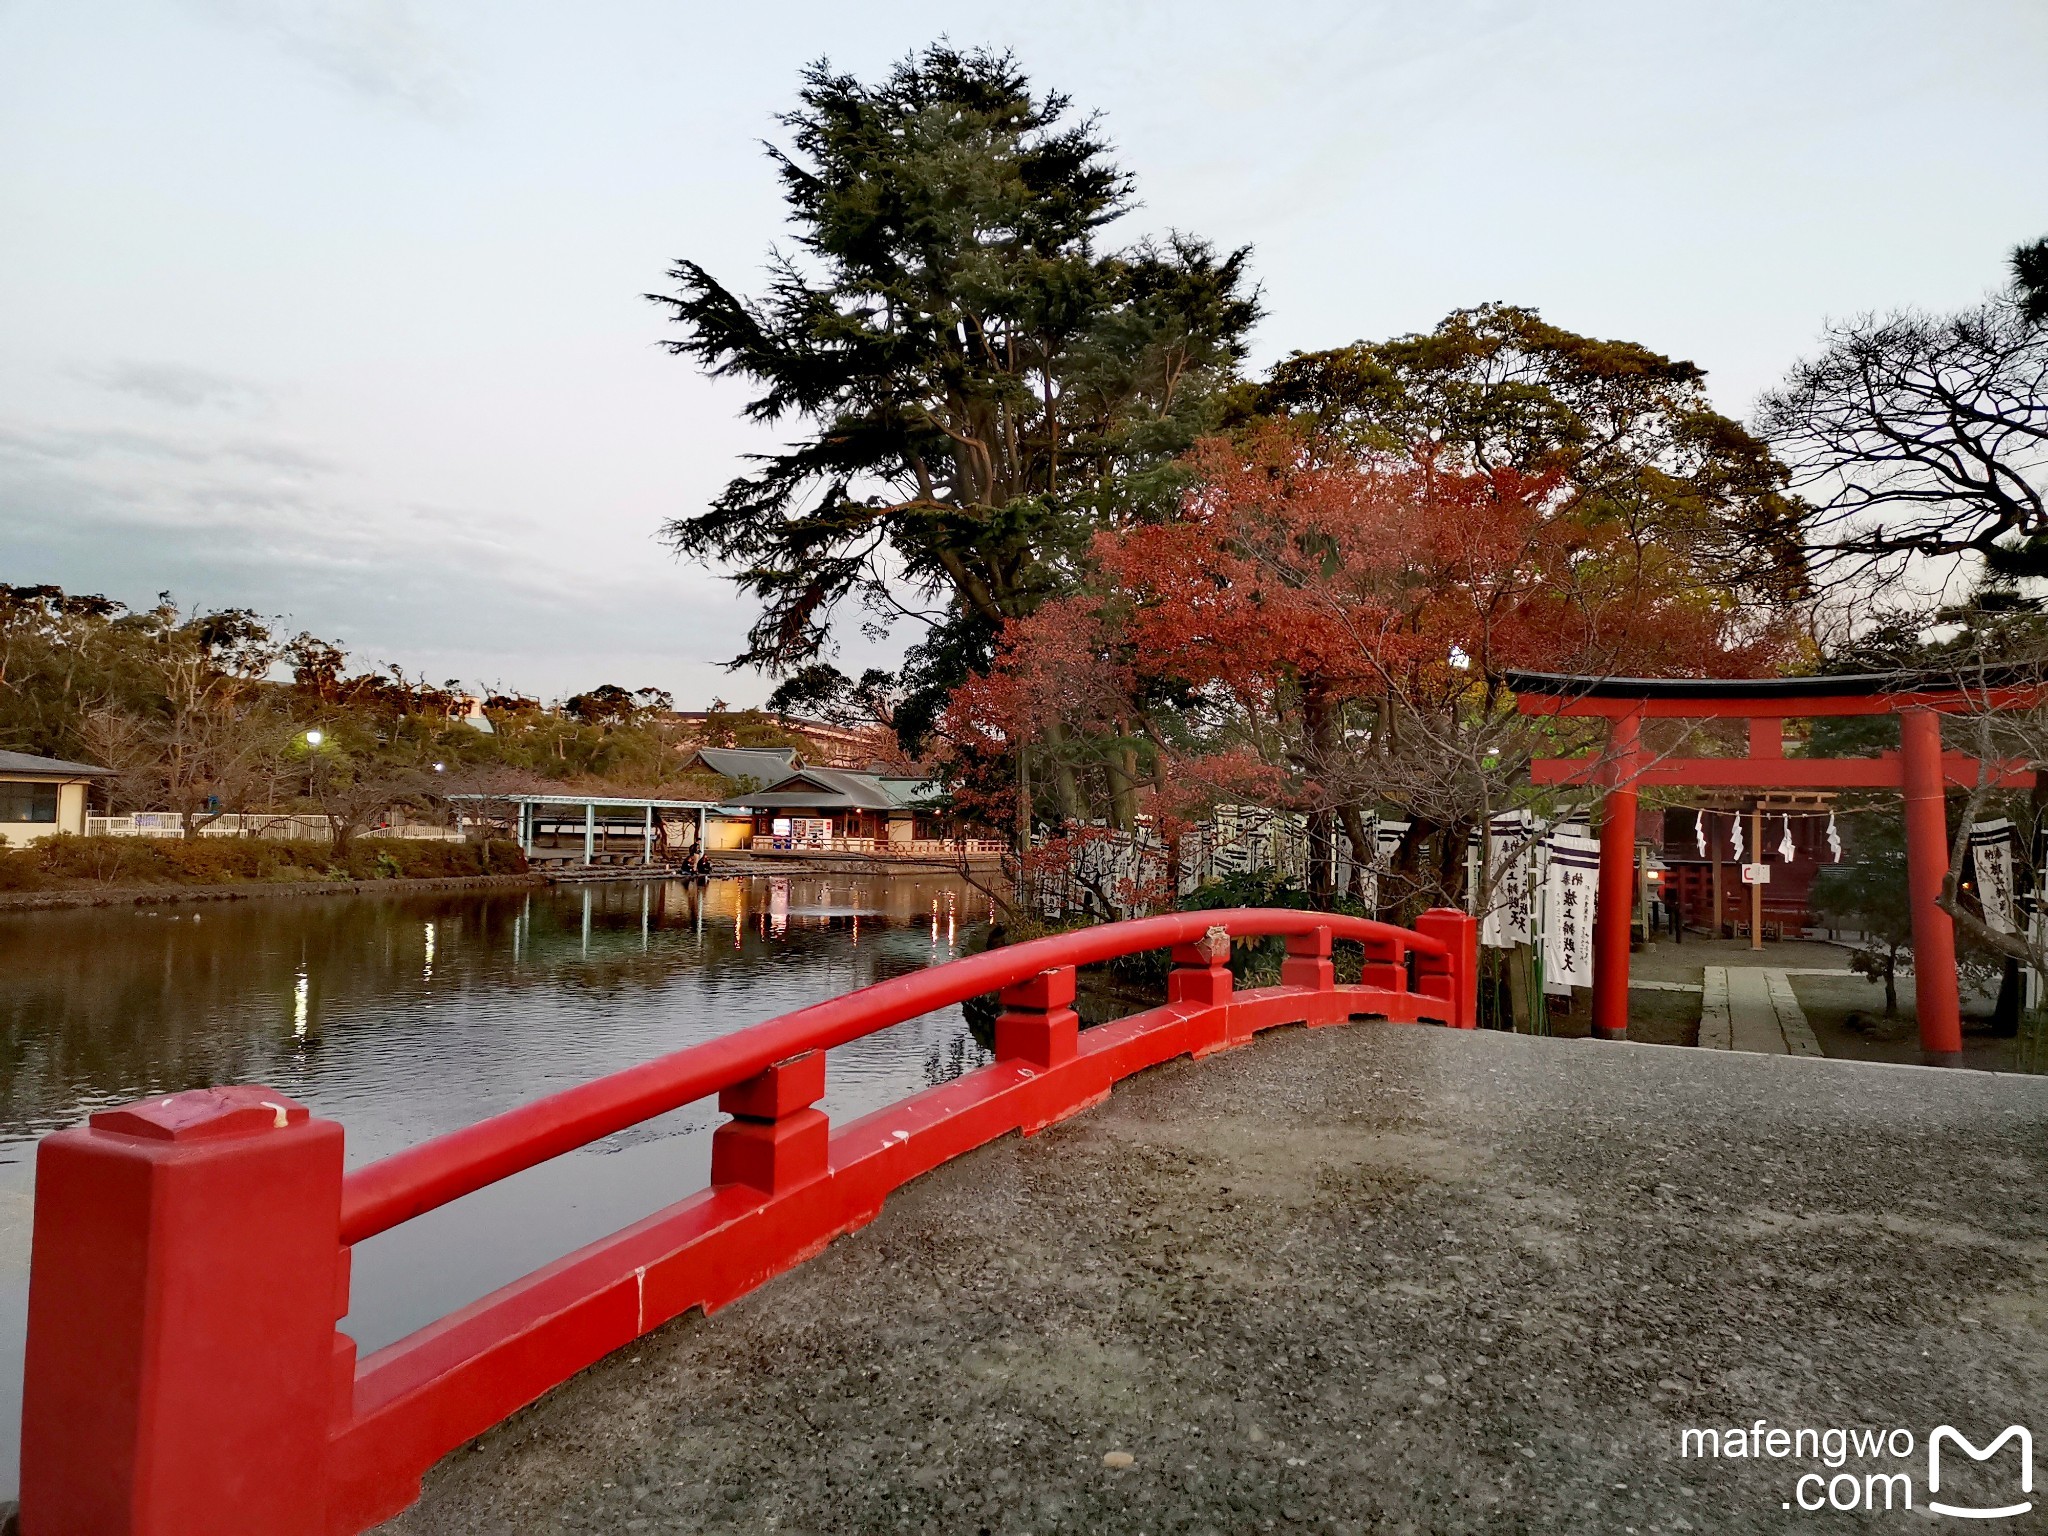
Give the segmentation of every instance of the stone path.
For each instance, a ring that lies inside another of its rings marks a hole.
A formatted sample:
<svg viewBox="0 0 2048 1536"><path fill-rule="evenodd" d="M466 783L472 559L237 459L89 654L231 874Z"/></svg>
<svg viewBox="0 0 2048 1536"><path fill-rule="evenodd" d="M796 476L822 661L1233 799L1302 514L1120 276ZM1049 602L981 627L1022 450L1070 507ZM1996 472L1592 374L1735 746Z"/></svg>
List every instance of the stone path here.
<svg viewBox="0 0 2048 1536"><path fill-rule="evenodd" d="M1824 1055L1792 990L1788 977L1795 975L1841 974L1836 972L1749 967L1705 967L1699 1045L1704 1048L1817 1057Z"/></svg>

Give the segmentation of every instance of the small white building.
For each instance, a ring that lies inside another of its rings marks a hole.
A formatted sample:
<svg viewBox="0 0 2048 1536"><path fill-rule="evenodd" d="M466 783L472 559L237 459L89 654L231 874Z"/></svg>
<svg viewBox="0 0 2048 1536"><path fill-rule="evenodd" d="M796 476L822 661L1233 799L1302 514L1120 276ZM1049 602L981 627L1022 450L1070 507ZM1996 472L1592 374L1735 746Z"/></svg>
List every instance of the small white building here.
<svg viewBox="0 0 2048 1536"><path fill-rule="evenodd" d="M86 827L88 788L94 781L111 776L112 770L97 766L9 751L0 751L0 847L22 847L60 833L84 834Z"/></svg>

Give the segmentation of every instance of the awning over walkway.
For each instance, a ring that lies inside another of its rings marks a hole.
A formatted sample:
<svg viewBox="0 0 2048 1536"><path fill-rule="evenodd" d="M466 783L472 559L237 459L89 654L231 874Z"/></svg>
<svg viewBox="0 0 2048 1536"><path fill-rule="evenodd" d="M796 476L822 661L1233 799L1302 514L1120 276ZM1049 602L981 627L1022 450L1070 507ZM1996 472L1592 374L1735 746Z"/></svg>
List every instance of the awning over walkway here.
<svg viewBox="0 0 2048 1536"><path fill-rule="evenodd" d="M594 862L601 836L608 838L622 828L631 829L637 821L641 835L640 862L652 864L656 818L670 812L694 813L697 849L705 846L705 822L710 813L722 811L717 802L643 797L583 795L570 792L519 792L502 794L464 793L447 796L460 813L467 807L480 814L485 807L505 807L513 813L518 841L529 858L534 854L538 825L544 821L582 823L584 864Z"/></svg>

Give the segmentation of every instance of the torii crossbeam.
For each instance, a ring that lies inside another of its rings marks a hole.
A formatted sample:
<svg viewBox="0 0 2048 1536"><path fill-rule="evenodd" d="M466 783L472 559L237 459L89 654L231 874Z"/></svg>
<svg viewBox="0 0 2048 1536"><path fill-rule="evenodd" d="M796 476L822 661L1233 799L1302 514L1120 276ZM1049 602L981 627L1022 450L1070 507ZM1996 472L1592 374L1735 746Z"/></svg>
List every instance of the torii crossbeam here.
<svg viewBox="0 0 2048 1536"><path fill-rule="evenodd" d="M1916 672L1771 679L1641 679L1510 672L1506 679L1524 714L1607 718L1610 724L1607 748L1593 758L1536 760L1530 766L1537 784L1599 784L1604 787L1598 904L1594 937L1593 1032L1602 1038L1626 1039L1637 793L1643 784L1756 789L1899 789L1904 797L1916 1008L1923 1051L1934 1060L1955 1060L1962 1048L1953 923L1938 904L1950 858L1944 795L1948 787L2030 787L2035 773L2024 763L1983 764L1963 754L1942 752L1939 716L2032 706L2042 697L2042 688ZM1786 758L1782 750L1785 718L1888 715L1900 716L1901 751L1870 758ZM1649 757L1641 746L1642 721L1653 718L1749 720L1749 754L1744 757Z"/></svg>

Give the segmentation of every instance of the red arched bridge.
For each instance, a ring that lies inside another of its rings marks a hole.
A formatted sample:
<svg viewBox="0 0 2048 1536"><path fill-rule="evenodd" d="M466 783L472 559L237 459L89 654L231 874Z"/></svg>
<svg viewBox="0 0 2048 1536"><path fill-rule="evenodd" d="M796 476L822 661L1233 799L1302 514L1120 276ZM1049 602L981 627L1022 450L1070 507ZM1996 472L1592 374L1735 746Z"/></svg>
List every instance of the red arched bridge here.
<svg viewBox="0 0 2048 1536"><path fill-rule="evenodd" d="M1425 912L1411 929L1324 913L1246 909L1140 919L1024 943L878 984L551 1096L345 1174L342 1127L263 1087L201 1089L100 1112L39 1146L25 1385L20 1522L26 1536L79 1532L190 1536L234 1530L316 1536L357 1532L406 1508L435 1461L602 1357L692 1308L717 1309L876 1217L891 1190L1013 1129L1029 1134L1104 1099L1119 1079L1174 1057L1225 1051L1269 1027L1371 1018L1475 1027L1476 925L1460 911ZM336 1322L348 1313L350 1246L552 1158L713 1094L729 1119L714 1132L710 1186L362 1359ZM992 1064L835 1129L821 1110L828 1051L892 1025L991 991L1002 996ZM1162 947L1173 951L1164 1005L1080 1033L1073 1007L1076 967ZM1234 990L1229 940L1264 936L1286 939L1279 986ZM1335 983L1333 941L1363 948L1359 982Z"/></svg>

